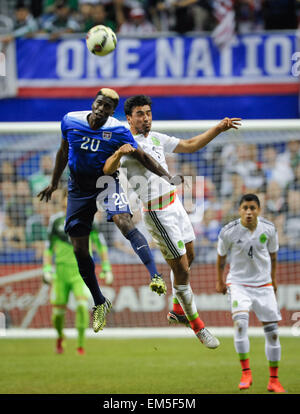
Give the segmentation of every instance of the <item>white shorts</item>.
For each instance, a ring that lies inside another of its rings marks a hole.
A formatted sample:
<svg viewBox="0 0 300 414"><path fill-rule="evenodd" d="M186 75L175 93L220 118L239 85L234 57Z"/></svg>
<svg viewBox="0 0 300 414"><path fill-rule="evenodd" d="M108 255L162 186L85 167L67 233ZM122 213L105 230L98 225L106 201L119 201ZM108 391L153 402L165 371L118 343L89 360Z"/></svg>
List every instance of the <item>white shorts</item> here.
<svg viewBox="0 0 300 414"><path fill-rule="evenodd" d="M240 285L232 284L227 288L231 305L231 310L232 314L243 311L249 312L253 310L257 317L262 322L270 322L282 320L274 291L273 286L251 287Z"/></svg>
<svg viewBox="0 0 300 414"><path fill-rule="evenodd" d="M143 211L143 217L146 226L153 239L160 249L165 259L171 259L178 258L184 255L186 252L185 244L194 240L195 240L195 234L190 220L187 213L177 195L174 202L162 210Z"/></svg>

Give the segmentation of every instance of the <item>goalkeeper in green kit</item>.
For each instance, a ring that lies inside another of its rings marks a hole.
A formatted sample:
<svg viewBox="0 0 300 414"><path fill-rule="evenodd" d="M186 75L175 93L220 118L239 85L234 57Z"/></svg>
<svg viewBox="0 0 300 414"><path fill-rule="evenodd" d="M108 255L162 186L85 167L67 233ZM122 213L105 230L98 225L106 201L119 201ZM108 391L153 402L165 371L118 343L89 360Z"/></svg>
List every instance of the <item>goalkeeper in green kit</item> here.
<svg viewBox="0 0 300 414"><path fill-rule="evenodd" d="M43 281L52 285L50 301L52 305L52 319L53 325L59 335L56 342L56 352L60 354L64 352L64 336L63 332L66 309L70 292L72 291L76 300L76 315L75 324L78 332L77 353L81 355L85 353L84 347L85 339L85 331L89 324L89 320L88 301L90 297L90 293L79 272L77 262L73 251L73 247L68 236L64 231L65 214L67 199L67 191L63 190L62 203L63 211L55 214L50 217L48 229L48 239L46 243L43 258ZM90 248L95 249L101 259L101 272L99 277L105 279L106 284L111 284L113 280L113 276L108 256L108 250L103 236L93 228L90 235Z"/></svg>

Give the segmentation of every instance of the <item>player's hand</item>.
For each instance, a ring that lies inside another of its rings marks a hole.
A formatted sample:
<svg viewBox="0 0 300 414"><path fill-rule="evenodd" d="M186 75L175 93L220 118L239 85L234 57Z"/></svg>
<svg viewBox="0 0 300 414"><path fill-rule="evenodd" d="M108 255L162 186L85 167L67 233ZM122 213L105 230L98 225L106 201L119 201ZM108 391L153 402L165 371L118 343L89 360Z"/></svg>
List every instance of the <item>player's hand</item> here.
<svg viewBox="0 0 300 414"><path fill-rule="evenodd" d="M105 283L108 285L112 284L113 280L114 280L114 276L111 270L102 270L100 274L99 273L99 278L104 279L105 279Z"/></svg>
<svg viewBox="0 0 300 414"><path fill-rule="evenodd" d="M238 129L239 126L241 126L241 122L239 122L243 119L239 118L229 118L227 117L223 119L217 126L220 130L222 132L226 131L232 128L234 129Z"/></svg>
<svg viewBox="0 0 300 414"><path fill-rule="evenodd" d="M136 149L129 144L125 144L123 145L117 150L118 154L122 155L121 156L130 154L136 151Z"/></svg>
<svg viewBox="0 0 300 414"><path fill-rule="evenodd" d="M44 198L47 203L50 199L51 201L51 196L53 192L57 189L57 186L50 185L47 187L38 194L37 197L39 197L41 202Z"/></svg>
<svg viewBox="0 0 300 414"><path fill-rule="evenodd" d="M275 295L277 292L277 283L274 279L272 282L272 284L274 291Z"/></svg>
<svg viewBox="0 0 300 414"><path fill-rule="evenodd" d="M226 284L222 281L223 282L217 281L216 286L216 291L219 293L225 294L227 293L227 289Z"/></svg>

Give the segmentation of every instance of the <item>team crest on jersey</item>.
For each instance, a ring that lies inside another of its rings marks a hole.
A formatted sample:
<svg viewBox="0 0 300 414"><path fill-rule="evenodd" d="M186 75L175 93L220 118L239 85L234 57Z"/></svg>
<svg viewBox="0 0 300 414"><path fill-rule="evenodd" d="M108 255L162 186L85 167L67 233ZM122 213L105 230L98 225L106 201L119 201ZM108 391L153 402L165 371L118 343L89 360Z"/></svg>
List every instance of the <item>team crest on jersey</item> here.
<svg viewBox="0 0 300 414"><path fill-rule="evenodd" d="M259 238L260 241L263 245L267 240L267 236L263 233L262 233Z"/></svg>
<svg viewBox="0 0 300 414"><path fill-rule="evenodd" d="M103 139L107 140L111 139L112 135L112 132L104 131L102 135Z"/></svg>
<svg viewBox="0 0 300 414"><path fill-rule="evenodd" d="M152 136L151 139L154 145L159 146L160 144L160 140L156 137Z"/></svg>

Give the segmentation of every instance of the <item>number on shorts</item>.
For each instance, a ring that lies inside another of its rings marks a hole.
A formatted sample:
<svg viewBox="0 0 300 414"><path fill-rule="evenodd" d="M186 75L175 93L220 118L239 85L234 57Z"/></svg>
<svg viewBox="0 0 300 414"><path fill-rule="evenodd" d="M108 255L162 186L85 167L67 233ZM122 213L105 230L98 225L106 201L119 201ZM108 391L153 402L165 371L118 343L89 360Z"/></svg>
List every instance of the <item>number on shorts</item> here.
<svg viewBox="0 0 300 414"><path fill-rule="evenodd" d="M112 196L112 198L115 198L115 200L114 204L120 208L126 207L125 206L129 203L126 196L124 192L120 193L114 193Z"/></svg>
<svg viewBox="0 0 300 414"><path fill-rule="evenodd" d="M252 258L253 258L253 246L251 246L248 252L248 256Z"/></svg>

